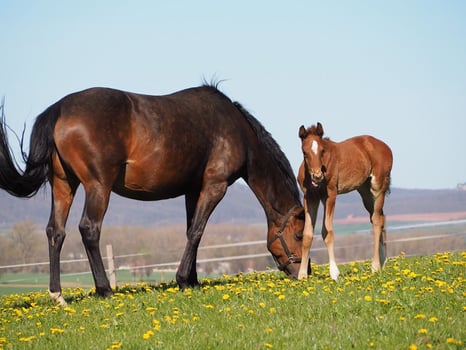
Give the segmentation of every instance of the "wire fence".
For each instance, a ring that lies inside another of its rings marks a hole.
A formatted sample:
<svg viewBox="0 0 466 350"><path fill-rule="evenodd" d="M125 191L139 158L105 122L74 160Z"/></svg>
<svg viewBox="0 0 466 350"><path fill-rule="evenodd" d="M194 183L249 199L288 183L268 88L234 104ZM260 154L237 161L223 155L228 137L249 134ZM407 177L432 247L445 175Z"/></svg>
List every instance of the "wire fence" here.
<svg viewBox="0 0 466 350"><path fill-rule="evenodd" d="M162 272L167 271L174 271L181 261L173 261L149 264L141 264L129 266L118 262L125 261L129 258L143 257L151 254L140 253L117 255L113 255L113 247L110 245L106 246L107 255L102 258L107 262L107 271L112 287L117 286L116 271L145 271L149 270ZM396 244L404 244L412 242L416 242L427 241L429 246L435 247L439 246L439 240L452 239L458 239L462 244L455 244L453 248L447 250L454 251L461 251L465 249L466 245L466 232L462 231L458 232L445 234L428 234L412 237L400 237L387 240L387 245L392 246ZM197 262L198 266L210 263L218 263L222 264L237 260L248 260L267 257L271 257L270 252L259 252L261 253L224 256L218 257L198 259ZM258 245L266 246L266 240L258 240L256 241L251 241L201 246L198 251L208 251L220 249ZM354 244L335 245L336 254L338 257L338 250L353 250L359 248L366 248L372 245L372 240L364 240ZM13 269L26 268L49 265L47 261L22 264L15 264L0 266L0 273ZM78 259L71 259L61 260L60 264L73 264L87 262L87 258L80 258ZM23 279L1 279L0 284L18 283L20 281L23 283L28 282ZM326 254L326 246L311 248L311 257L319 252ZM67 276L78 276L91 274L90 270L82 272L74 272L63 274ZM466 224L466 220L461 220L444 223L441 224L445 225ZM428 227L433 226L436 224L422 224L410 226ZM403 228L396 228L388 231L395 232ZM340 259L339 263L345 263ZM269 269L274 270L274 266Z"/></svg>

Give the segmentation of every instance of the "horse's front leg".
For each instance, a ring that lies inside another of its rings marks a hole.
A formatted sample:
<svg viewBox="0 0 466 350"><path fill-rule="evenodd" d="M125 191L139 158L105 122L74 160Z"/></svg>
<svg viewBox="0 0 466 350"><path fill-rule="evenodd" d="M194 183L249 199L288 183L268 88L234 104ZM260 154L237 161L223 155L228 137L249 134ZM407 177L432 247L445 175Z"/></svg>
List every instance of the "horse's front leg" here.
<svg viewBox="0 0 466 350"><path fill-rule="evenodd" d="M337 193L334 191L328 190L328 196L324 202L324 214L322 232L322 236L327 247L329 259L330 275L333 280L337 281L340 273L338 267L336 263L334 252L334 236L333 221L336 198Z"/></svg>
<svg viewBox="0 0 466 350"><path fill-rule="evenodd" d="M187 216L187 243L178 269L176 275L176 281L181 289L195 286L199 284L196 269L197 251L206 225L209 217L216 206L226 193L228 183L222 182L220 183L206 184L201 192L197 194L186 194L185 200Z"/></svg>
<svg viewBox="0 0 466 350"><path fill-rule="evenodd" d="M305 223L303 233L302 254L300 267L298 275L298 279L302 279L308 277L308 267L309 261L310 249L312 245L314 230L317 214L319 202L320 201L310 200L305 196L304 203Z"/></svg>

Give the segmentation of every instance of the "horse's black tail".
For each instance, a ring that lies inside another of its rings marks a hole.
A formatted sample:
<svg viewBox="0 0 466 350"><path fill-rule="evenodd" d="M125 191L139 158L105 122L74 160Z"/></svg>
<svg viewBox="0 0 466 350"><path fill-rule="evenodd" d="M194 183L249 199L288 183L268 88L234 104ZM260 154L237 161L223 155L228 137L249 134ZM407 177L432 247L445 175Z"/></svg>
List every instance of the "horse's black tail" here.
<svg viewBox="0 0 466 350"><path fill-rule="evenodd" d="M4 105L1 106L2 112L0 118L0 188L17 197L30 197L34 196L48 179L51 165L51 154L54 149L53 130L57 119L59 115L59 103L51 106L38 116L35 122L31 133L30 142L30 150L28 156L24 155L22 147L22 139L20 146L26 166L24 172L20 169L14 155L12 154L7 135L7 127L3 113Z"/></svg>

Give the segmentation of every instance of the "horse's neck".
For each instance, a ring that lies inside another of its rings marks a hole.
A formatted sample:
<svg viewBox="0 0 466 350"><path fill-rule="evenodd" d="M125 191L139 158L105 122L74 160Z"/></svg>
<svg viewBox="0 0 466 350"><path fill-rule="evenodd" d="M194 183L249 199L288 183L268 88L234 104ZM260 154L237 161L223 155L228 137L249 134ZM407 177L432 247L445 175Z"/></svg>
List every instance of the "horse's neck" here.
<svg viewBox="0 0 466 350"><path fill-rule="evenodd" d="M323 145L325 150L325 158L326 156L328 162L334 162L338 159L339 155L339 143L337 142L332 141L328 139L324 139L323 141ZM327 166L329 165L331 164L327 164Z"/></svg>
<svg viewBox="0 0 466 350"><path fill-rule="evenodd" d="M265 166L259 162L259 164L255 163L255 166L248 173L247 183L256 196L258 200L264 209L267 219L269 230L272 226L276 227L282 225L283 217L295 206L301 206L297 188L291 188L294 186L290 182L295 180L287 178L278 168L269 165Z"/></svg>

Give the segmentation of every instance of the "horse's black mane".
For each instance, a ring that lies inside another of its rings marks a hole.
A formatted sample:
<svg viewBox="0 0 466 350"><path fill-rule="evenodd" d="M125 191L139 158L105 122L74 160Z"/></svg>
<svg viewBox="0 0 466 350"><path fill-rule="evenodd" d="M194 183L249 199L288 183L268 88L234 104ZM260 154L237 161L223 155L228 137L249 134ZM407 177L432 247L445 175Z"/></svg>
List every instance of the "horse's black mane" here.
<svg viewBox="0 0 466 350"><path fill-rule="evenodd" d="M202 87L212 89L213 92L227 99L233 103L243 115L248 122L260 141L264 144L265 148L269 150L279 169L286 179L285 184L292 195L296 202L296 205L301 206L300 200L300 196L293 170L288 160L280 147L263 125L252 115L237 101L231 101L231 99L222 92L220 91L218 87L223 80L207 82L204 80Z"/></svg>
<svg viewBox="0 0 466 350"><path fill-rule="evenodd" d="M271 153L278 167L286 179L286 185L295 200L297 205L301 206L300 201L300 197L294 174L291 166L288 160L278 144L260 122L245 109L240 103L236 101L232 103L239 109L253 129L258 138Z"/></svg>

